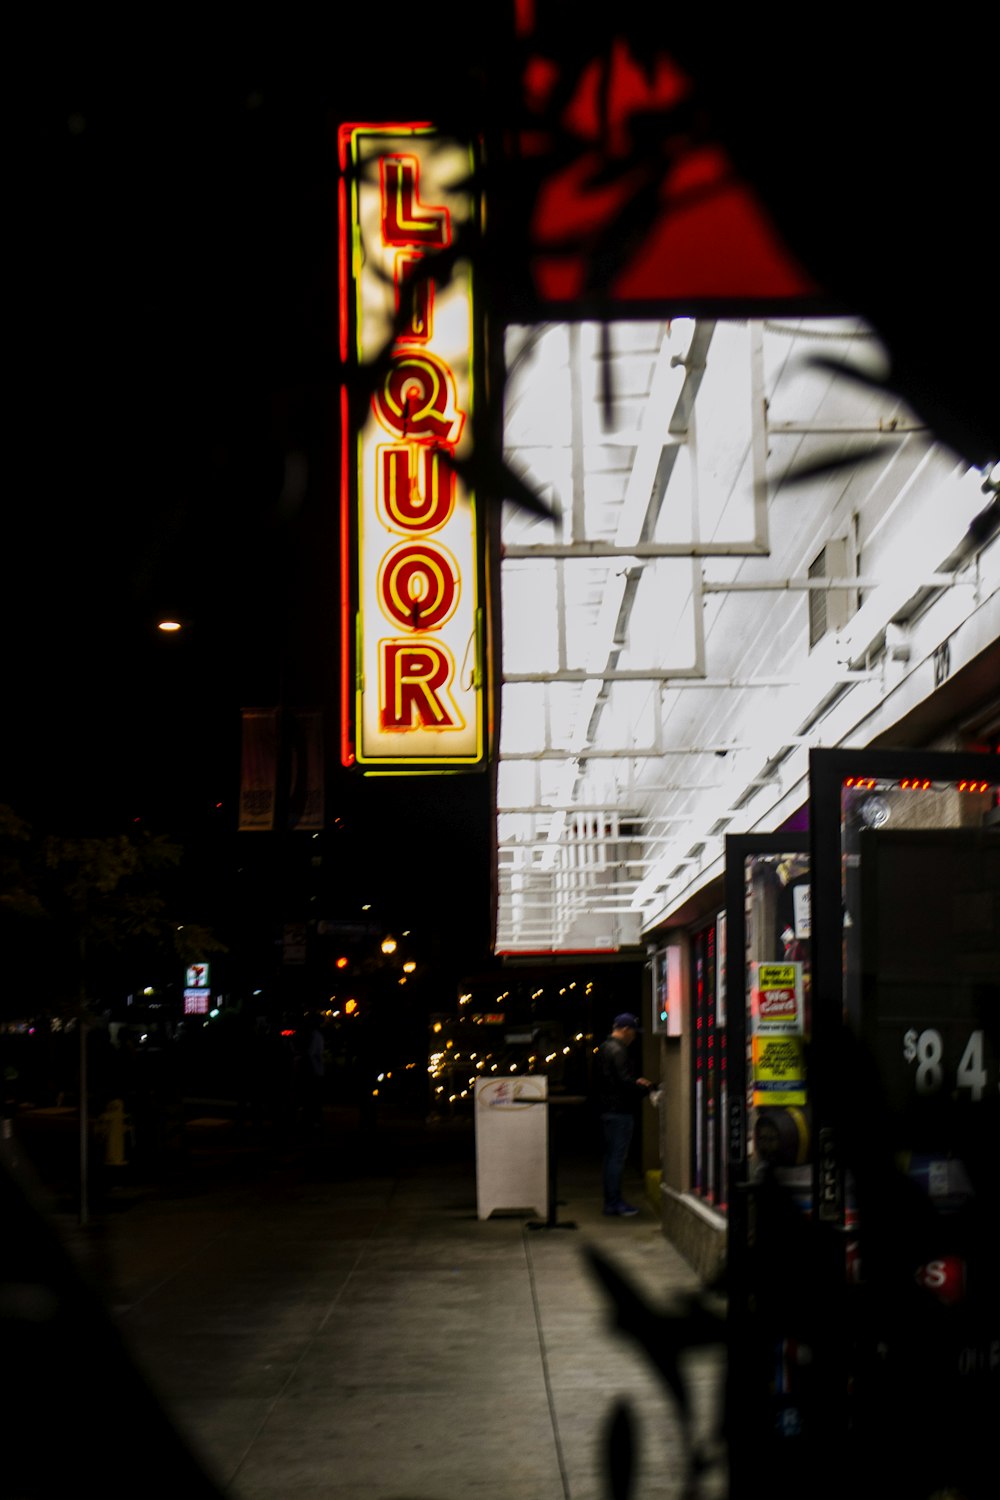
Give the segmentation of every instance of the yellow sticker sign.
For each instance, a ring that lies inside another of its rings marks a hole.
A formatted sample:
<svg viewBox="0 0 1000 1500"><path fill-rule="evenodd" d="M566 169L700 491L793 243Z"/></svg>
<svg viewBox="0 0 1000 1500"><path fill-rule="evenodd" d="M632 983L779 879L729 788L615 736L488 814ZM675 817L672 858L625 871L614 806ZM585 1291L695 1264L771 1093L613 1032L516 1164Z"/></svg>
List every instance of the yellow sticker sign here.
<svg viewBox="0 0 1000 1500"><path fill-rule="evenodd" d="M788 1034L800 1034L804 1031L802 966L800 962L782 963L755 963L751 965L751 1020L753 1033Z"/></svg>
<svg viewBox="0 0 1000 1500"><path fill-rule="evenodd" d="M785 963L760 963L755 966L758 984L761 989L795 988L801 964L794 962Z"/></svg>
<svg viewBox="0 0 1000 1500"><path fill-rule="evenodd" d="M806 1104L806 1075L803 1042L801 1036L764 1034L754 1036L752 1040L753 1099L754 1106L779 1106L802 1105Z"/></svg>

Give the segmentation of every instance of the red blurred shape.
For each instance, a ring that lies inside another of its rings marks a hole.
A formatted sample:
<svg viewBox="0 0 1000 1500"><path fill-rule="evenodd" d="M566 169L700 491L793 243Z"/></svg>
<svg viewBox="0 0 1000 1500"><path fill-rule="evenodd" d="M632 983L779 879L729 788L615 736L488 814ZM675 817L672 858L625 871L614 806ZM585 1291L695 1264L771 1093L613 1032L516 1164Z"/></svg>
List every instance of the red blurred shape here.
<svg viewBox="0 0 1000 1500"><path fill-rule="evenodd" d="M690 80L665 51L640 68L619 39L606 57L595 57L580 73L573 92L557 117L550 112L563 76L560 61L539 51L529 55L521 75L522 97L529 123L519 139L522 157L537 165L550 155L553 165L538 191L529 230L533 287L541 302L692 302L766 299L777 303L817 297L822 291L790 255L748 185L739 179L720 144L692 138L678 108L693 93ZM592 253L597 241L620 219L651 181L656 181L654 215L611 278L606 275L606 256ZM659 156L637 153L636 141L648 142L655 131L662 144ZM521 35L532 34L532 6L520 15Z"/></svg>
<svg viewBox="0 0 1000 1500"><path fill-rule="evenodd" d="M946 1256L923 1263L915 1270L915 1279L918 1284L946 1305L953 1306L965 1299L965 1262L959 1256Z"/></svg>

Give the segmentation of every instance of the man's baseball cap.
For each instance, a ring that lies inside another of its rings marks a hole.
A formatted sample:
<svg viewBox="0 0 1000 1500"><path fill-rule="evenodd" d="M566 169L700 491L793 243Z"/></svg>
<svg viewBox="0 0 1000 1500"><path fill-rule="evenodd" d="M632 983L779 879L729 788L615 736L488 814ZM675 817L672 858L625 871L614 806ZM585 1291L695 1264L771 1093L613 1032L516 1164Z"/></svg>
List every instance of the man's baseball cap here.
<svg viewBox="0 0 1000 1500"><path fill-rule="evenodd" d="M615 1017L612 1028L614 1030L629 1028L638 1031L641 1029L639 1018L631 1013L622 1013Z"/></svg>

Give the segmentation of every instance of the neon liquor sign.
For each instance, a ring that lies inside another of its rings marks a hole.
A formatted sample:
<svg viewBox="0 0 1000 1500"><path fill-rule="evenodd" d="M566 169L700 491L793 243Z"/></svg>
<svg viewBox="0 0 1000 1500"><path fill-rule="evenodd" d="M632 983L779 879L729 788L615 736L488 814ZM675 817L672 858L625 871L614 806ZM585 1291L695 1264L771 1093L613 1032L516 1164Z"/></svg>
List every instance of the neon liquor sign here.
<svg viewBox="0 0 1000 1500"><path fill-rule="evenodd" d="M379 358L385 362L361 422L352 424L346 385L342 392L343 463L342 482L342 761L370 771L450 770L482 764L484 755L483 630L480 601L481 549L475 501L453 464L471 454L474 324L471 265L460 259L444 286L412 274L424 257L450 249L458 228L476 212L467 184L472 163L469 148L439 139L428 125L344 125L340 132L341 198L341 357L355 372Z"/></svg>

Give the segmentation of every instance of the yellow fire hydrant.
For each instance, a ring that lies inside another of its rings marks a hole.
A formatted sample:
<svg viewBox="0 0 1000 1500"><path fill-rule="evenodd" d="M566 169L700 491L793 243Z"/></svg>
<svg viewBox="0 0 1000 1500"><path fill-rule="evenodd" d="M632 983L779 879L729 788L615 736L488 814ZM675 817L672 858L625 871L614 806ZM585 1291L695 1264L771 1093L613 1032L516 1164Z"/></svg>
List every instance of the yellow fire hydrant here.
<svg viewBox="0 0 1000 1500"><path fill-rule="evenodd" d="M104 1139L105 1153L105 1166L125 1166L127 1162L125 1151L126 1132L131 1130L131 1122L126 1115L124 1101L118 1097L109 1101L105 1110L97 1119L96 1123L98 1134Z"/></svg>

